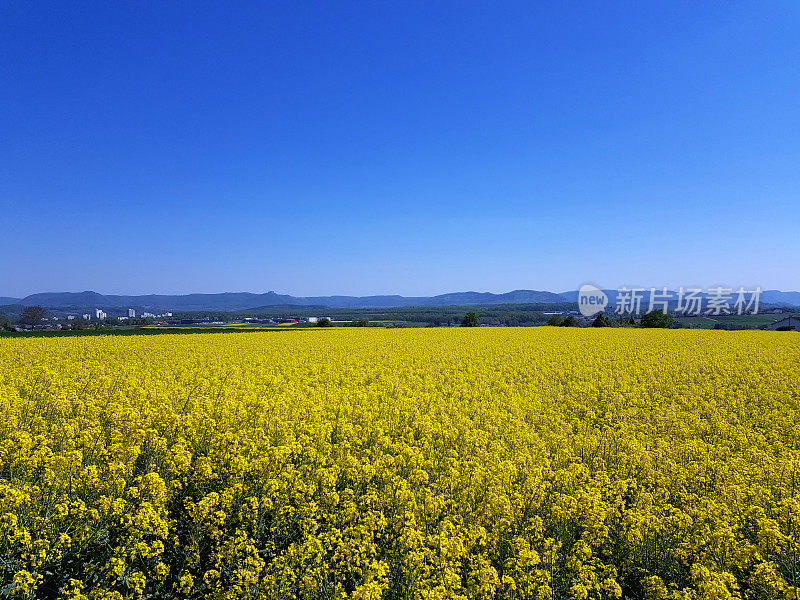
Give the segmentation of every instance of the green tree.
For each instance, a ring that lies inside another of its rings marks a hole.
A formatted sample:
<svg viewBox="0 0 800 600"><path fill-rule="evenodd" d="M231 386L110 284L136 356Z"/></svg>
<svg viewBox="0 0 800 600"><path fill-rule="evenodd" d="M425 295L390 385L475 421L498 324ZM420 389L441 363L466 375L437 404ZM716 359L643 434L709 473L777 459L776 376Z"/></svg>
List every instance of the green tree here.
<svg viewBox="0 0 800 600"><path fill-rule="evenodd" d="M322 327L328 327L332 326L332 323L330 319L326 318L320 318L317 323L317 326Z"/></svg>
<svg viewBox="0 0 800 600"><path fill-rule="evenodd" d="M600 312L592 323L592 327L607 327L611 325L608 320L602 312Z"/></svg>
<svg viewBox="0 0 800 600"><path fill-rule="evenodd" d="M28 325L34 325L39 324L46 315L46 311L40 306L37 305L25 307L23 310L20 317L20 323Z"/></svg>
<svg viewBox="0 0 800 600"><path fill-rule="evenodd" d="M563 323L563 317L559 314L553 314L555 315L551 315L547 321L547 325L552 326L561 326Z"/></svg>
<svg viewBox="0 0 800 600"><path fill-rule="evenodd" d="M645 313L642 317L640 323L642 327L649 328L671 328L673 325L673 319L671 315L659 309Z"/></svg>
<svg viewBox="0 0 800 600"><path fill-rule="evenodd" d="M579 326L579 323L577 319L572 315L568 315L564 320L561 325L561 326L568 327L575 327Z"/></svg>
<svg viewBox="0 0 800 600"><path fill-rule="evenodd" d="M477 313L473 311L466 312L466 314L461 323L461 327L475 327L480 325L480 321Z"/></svg>

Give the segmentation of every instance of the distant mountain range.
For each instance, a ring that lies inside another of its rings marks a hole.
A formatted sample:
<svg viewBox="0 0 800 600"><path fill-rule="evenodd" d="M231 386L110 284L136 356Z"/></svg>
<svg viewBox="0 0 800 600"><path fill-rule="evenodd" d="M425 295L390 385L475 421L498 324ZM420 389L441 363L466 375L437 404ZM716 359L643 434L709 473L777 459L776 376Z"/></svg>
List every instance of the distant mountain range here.
<svg viewBox="0 0 800 600"><path fill-rule="evenodd" d="M93 291L36 293L22 298L0 297L0 305L39 305L52 310L84 312L98 308L108 310L133 308L142 311L228 311L245 310L266 307L306 307L310 306L332 308L392 308L416 306L453 306L577 302L577 290L560 293L532 290L515 290L507 293L496 294L485 292L458 292L426 297L406 297L398 295L297 297L272 291L264 293L232 292L211 294L163 295L104 295ZM776 290L762 291L760 302L766 305L800 306L800 292L784 292ZM614 304L617 290L606 290L610 303Z"/></svg>

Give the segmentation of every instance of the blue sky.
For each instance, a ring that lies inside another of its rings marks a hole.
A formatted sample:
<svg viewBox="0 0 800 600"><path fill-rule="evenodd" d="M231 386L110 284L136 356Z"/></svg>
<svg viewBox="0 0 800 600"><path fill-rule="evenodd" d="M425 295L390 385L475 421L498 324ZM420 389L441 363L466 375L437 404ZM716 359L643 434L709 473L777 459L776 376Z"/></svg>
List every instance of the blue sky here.
<svg viewBox="0 0 800 600"><path fill-rule="evenodd" d="M422 295L464 290L575 289L587 280L603 286L755 285L799 290L800 224L800 5L796 2L362 2L350 3L6 2L0 5L0 255L0 296L90 289L104 293L171 293L272 290L299 295L396 293Z"/></svg>

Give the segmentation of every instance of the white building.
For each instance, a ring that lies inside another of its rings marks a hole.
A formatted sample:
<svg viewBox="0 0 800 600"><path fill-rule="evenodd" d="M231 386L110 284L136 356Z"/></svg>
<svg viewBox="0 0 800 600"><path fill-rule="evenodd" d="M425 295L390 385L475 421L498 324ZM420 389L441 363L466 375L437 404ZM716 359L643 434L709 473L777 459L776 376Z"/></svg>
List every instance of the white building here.
<svg viewBox="0 0 800 600"><path fill-rule="evenodd" d="M317 318L319 317L309 317L308 320L309 323L317 323L319 319Z"/></svg>
<svg viewBox="0 0 800 600"><path fill-rule="evenodd" d="M75 315L68 315L67 318L69 320L73 320L75 319Z"/></svg>
<svg viewBox="0 0 800 600"><path fill-rule="evenodd" d="M82 315L82 317L83 319L88 321L91 319L91 315L87 313L86 313Z"/></svg>
<svg viewBox="0 0 800 600"><path fill-rule="evenodd" d="M130 308L128 310L128 317L133 318L135 318L136 314L136 312L134 309Z"/></svg>
<svg viewBox="0 0 800 600"><path fill-rule="evenodd" d="M106 318L107 317L107 313L106 313L102 310L98 308L98 309L95 310L95 315L97 319L101 320Z"/></svg>

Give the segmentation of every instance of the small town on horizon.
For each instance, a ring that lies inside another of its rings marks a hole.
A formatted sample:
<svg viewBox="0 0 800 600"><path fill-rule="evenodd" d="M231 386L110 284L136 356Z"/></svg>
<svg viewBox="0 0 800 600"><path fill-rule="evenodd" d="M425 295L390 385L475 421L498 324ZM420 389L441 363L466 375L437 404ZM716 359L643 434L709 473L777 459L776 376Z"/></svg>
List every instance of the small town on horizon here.
<svg viewBox="0 0 800 600"><path fill-rule="evenodd" d="M694 308L680 299L685 295L682 287L677 294L664 288L662 301L657 304L658 290L651 288L649 306L646 288L623 288L616 291L606 290L612 301L601 310L585 313L574 291L557 294L524 290L501 294L467 292L415 299L434 303L415 306L412 299L399 296L351 297L316 297L327 304L272 304L248 307L242 306L226 310L207 308L156 310L136 305L126 307L106 305L83 311L75 309L75 298L91 294L99 300L104 297L93 292L31 295L25 299L5 298L16 303L0 305L0 324L7 333L118 331L128 331L193 327L208 328L237 325L266 327L280 325L282 329L327 326L379 326L384 328L454 326L464 325L466 313L475 313L479 326L537 326L546 325L599 326L603 324L622 326L653 326L679 328L800 330L796 292L765 291L768 301L759 304L760 288L751 291L749 304L734 300L733 288L711 288L696 295ZM156 303L153 295L139 297L161 306L172 297L178 305L186 297L203 297L210 305L216 299L234 293L164 296ZM712 302L711 291L726 293L723 305L703 310L702 301ZM348 307L342 298L367 304L377 298L396 305ZM667 321L651 325L646 316L657 309L664 313ZM527 295L528 302L505 302L511 293L516 300ZM41 297L49 298L49 305L31 304ZM268 293L270 295L299 302L305 299ZM436 298L449 300L450 304L435 305ZM121 296L116 302L138 298Z"/></svg>

